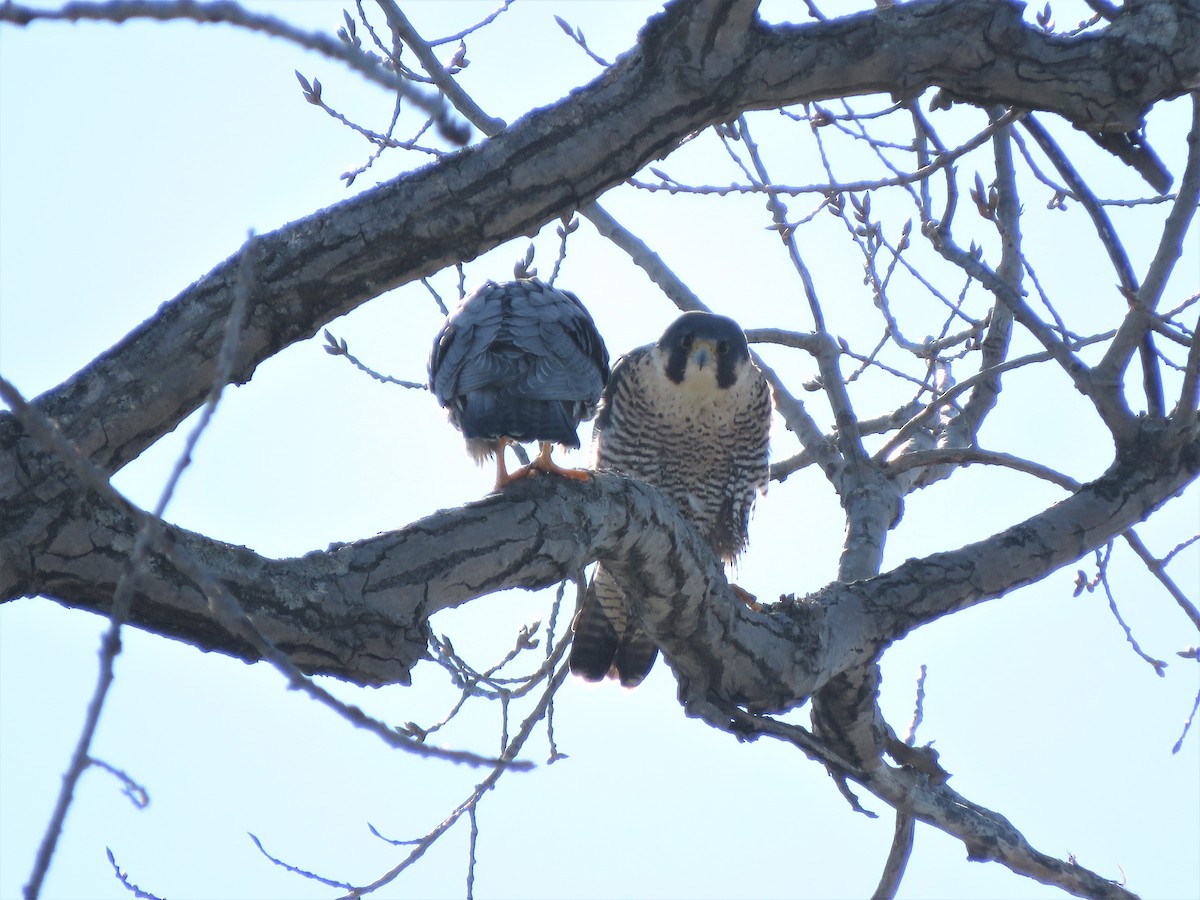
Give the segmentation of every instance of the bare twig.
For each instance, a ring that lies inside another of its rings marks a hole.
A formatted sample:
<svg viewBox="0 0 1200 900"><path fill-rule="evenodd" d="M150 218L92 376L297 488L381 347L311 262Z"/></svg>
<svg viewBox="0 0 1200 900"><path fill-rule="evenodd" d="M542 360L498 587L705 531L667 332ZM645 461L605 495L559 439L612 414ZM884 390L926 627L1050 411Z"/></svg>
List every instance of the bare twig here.
<svg viewBox="0 0 1200 900"><path fill-rule="evenodd" d="M1170 188L1173 181L1172 175L1152 148L1139 132L1112 133L1098 132L1087 132L1088 136L1094 143L1132 168L1153 188L1160 193L1166 193Z"/></svg>
<svg viewBox="0 0 1200 900"><path fill-rule="evenodd" d="M415 843L413 849L403 861L373 882L364 886L351 888L345 898L356 898L375 891L391 882L414 863L451 827L465 814L469 812L486 792L491 789L506 769L517 764L516 758L536 725L546 714L552 697L569 675L569 668L562 664L549 681L540 701L521 726L505 749L498 764L488 776L474 788L471 794L440 823L426 835ZM565 653L566 640L563 644Z"/></svg>
<svg viewBox="0 0 1200 900"><path fill-rule="evenodd" d="M390 27L405 44L410 47L444 97L461 113L487 136L493 136L505 127L505 121L487 116L463 90L442 65L433 52L430 44L422 39L408 19L393 0L378 0Z"/></svg>
<svg viewBox="0 0 1200 900"><path fill-rule="evenodd" d="M144 890L129 880L127 873L120 868L111 849L106 847L106 854L115 875L119 882L131 893L139 900L160 900L158 896Z"/></svg>
<svg viewBox="0 0 1200 900"><path fill-rule="evenodd" d="M372 131L349 120L346 116L329 106L324 99L324 90L319 80L315 79L311 82L296 69L295 74L307 102L321 109L332 118L382 148L387 147L398 148L406 145L391 138L389 134L382 134ZM393 127L396 121L394 117L392 123Z"/></svg>
<svg viewBox="0 0 1200 900"><path fill-rule="evenodd" d="M1013 871L1046 884L1054 885L1074 895L1099 900L1136 900L1135 896L1115 881L1103 877L1072 860L1060 860L1036 850L1005 817L966 799L945 784L932 784L913 770L884 766L872 772L866 787L880 799L961 840L968 849L969 858L976 861L988 860L998 862Z"/></svg>
<svg viewBox="0 0 1200 900"><path fill-rule="evenodd" d="M884 188L924 183L933 174L948 167L955 161L985 143L998 128L1005 127L1020 118L1021 112L1013 111L1001 122L997 121L956 148L939 153L934 161L915 170L889 178L853 181L831 181L801 185L752 182L744 184L716 185L691 185L665 180L657 184L634 178L627 179L626 183L643 191L723 197L733 194L763 194L769 196L799 196L807 194L860 193Z"/></svg>
<svg viewBox="0 0 1200 900"><path fill-rule="evenodd" d="M1094 195L1054 140L1033 115L1028 115L1022 124L1062 176L1091 218L1097 235L1115 269L1121 291L1130 305L1135 306L1139 301L1139 286L1128 256L1107 214ZM1147 329L1140 338L1139 346L1149 414L1159 418L1164 414L1165 408L1161 375L1155 360L1148 322Z"/></svg>
<svg viewBox="0 0 1200 900"><path fill-rule="evenodd" d="M1114 19L1121 12L1121 7L1109 0L1084 0L1087 4L1096 14L1105 19L1110 20Z"/></svg>
<svg viewBox="0 0 1200 900"><path fill-rule="evenodd" d="M971 447L927 449L906 453L888 461L887 468L889 472L897 473L919 467L953 464L967 466L974 464L998 466L1017 470L1057 485L1069 491L1076 491L1082 486L1079 482L1046 466L1005 453L987 451Z"/></svg>
<svg viewBox="0 0 1200 900"><path fill-rule="evenodd" d="M599 233L624 250L639 267L643 269L679 308L685 310L708 310L703 303L647 245L618 222L596 202L590 202L577 211L590 221ZM495 135L506 126L504 121L489 116L441 67L428 44L420 36L392 0L380 0L390 23L400 37L412 48L435 82L454 106L486 135ZM777 409L794 432L812 439L821 433L805 412L801 403L793 397L779 378L759 359L755 359L771 382ZM460 294L462 273L460 266Z"/></svg>
<svg viewBox="0 0 1200 900"><path fill-rule="evenodd" d="M1052 354L1048 352L1038 352L1005 362L991 369L985 369L970 378L966 379L939 395L917 414L892 438L874 455L877 460L887 458L918 429L924 426L940 407L950 403L984 379L992 377L997 372L1002 372L1052 359ZM1073 350L1109 339L1114 335L1115 330L1106 333L1085 338L1072 342L1069 346Z"/></svg>
<svg viewBox="0 0 1200 900"><path fill-rule="evenodd" d="M1079 200L1068 186L1056 182L1043 172L1034 159L1020 133L1013 131L1013 138L1020 152L1031 172L1038 181L1052 189L1054 193L1051 199L1046 205L1047 209L1066 210L1065 200ZM1131 208L1172 202L1176 199L1174 194L1159 194L1149 197L1113 198L1098 198L1097 202L1104 207L1116 207Z"/></svg>
<svg viewBox="0 0 1200 900"><path fill-rule="evenodd" d="M355 356L348 351L348 345L345 339L338 339L327 329L323 332L326 342L323 348L330 355L343 357L357 368L370 376L374 379L383 383L388 383L411 389L427 390L428 386L422 382L415 382L398 379L392 376L384 375L364 364Z"/></svg>
<svg viewBox="0 0 1200 900"><path fill-rule="evenodd" d="M1058 145L1034 115L1029 114L1022 121L1022 125L1050 160L1092 220L1097 235L1112 263L1122 289L1126 292L1127 297L1136 293L1138 286L1131 263L1111 221L1095 196Z"/></svg>
<svg viewBox="0 0 1200 900"><path fill-rule="evenodd" d="M219 621L236 635L251 643L262 657L273 664L288 680L290 688L301 691L352 724L374 734L391 747L421 756L437 758L453 762L481 766L509 765L520 770L531 769L531 764L519 761L509 763L475 753L432 747L399 733L384 723L368 715L358 707L346 704L305 676L278 647L259 631L229 591L213 579L179 547L171 561L203 591Z"/></svg>
<svg viewBox="0 0 1200 900"><path fill-rule="evenodd" d="M511 7L513 0L504 0L497 8L481 20L451 35L429 41L430 46L437 46L448 43L453 43L461 41L466 37L478 30L490 24Z"/></svg>
<svg viewBox="0 0 1200 900"><path fill-rule="evenodd" d="M468 860L466 879L466 900L473 900L474 894L475 873L479 832L477 817L478 800L469 806L467 811L469 822Z"/></svg>
<svg viewBox="0 0 1200 900"><path fill-rule="evenodd" d="M1164 566L1170 563L1173 558L1188 547L1200 540L1200 534L1196 534L1178 544L1162 558L1162 563Z"/></svg>
<svg viewBox="0 0 1200 900"><path fill-rule="evenodd" d="M562 265L567 255L568 237L579 228L579 222L577 217L572 215L556 228L560 240L559 249L552 272L547 283L553 286L559 274Z"/></svg>
<svg viewBox="0 0 1200 900"><path fill-rule="evenodd" d="M538 626L521 628L514 648L501 661L478 673L458 656L445 638L433 648L463 690L461 698L444 721L426 730L410 724L409 730L423 739L456 716L469 697L482 696L500 701L502 712L502 734L500 756L488 777L438 825L420 839L398 840L383 836L373 825L368 825L373 834L391 844L413 848L401 863L368 887L359 888L347 883L334 881L282 861L262 851L271 861L295 874L349 891L348 896L359 897L387 884L418 859L465 814L470 824L467 877L467 894L472 896L474 887L475 854L478 838L477 808L481 799L506 769L526 765L517 760L517 756L538 722L546 718L550 731L551 761L558 757L549 720L552 714L554 694L565 679L568 669L560 664L569 646L569 638L553 642L552 626L564 596L566 581L559 585L550 618L551 623L544 664L523 680L521 689L500 689L482 694L475 688L484 683L496 684L495 675L522 652L538 646L532 637ZM511 742L508 735L509 701L525 694L540 684L547 685L539 701ZM581 591L584 583L581 572L576 589Z"/></svg>
<svg viewBox="0 0 1200 900"><path fill-rule="evenodd" d="M1196 716L1197 711L1200 710L1200 691L1198 691L1192 708L1184 723L1180 736L1172 748L1172 753L1176 754L1181 750L1184 741ZM1200 654L1195 647L1191 649L1190 657L1194 660L1200 660ZM1186 656L1189 654L1180 653L1179 656Z"/></svg>
<svg viewBox="0 0 1200 900"><path fill-rule="evenodd" d="M872 896L872 900L890 900L895 897L901 882L913 849L915 833L915 819L910 815L897 811L893 839L881 878Z"/></svg>
<svg viewBox="0 0 1200 900"><path fill-rule="evenodd" d="M591 59L603 68L609 67L611 63L594 52L588 45L582 30L573 27L560 16L554 15L555 20L563 32L569 36L587 55Z"/></svg>
<svg viewBox="0 0 1200 900"><path fill-rule="evenodd" d="M63 783L36 855L33 870L23 892L28 900L38 897L56 848L77 783L90 761L90 748L108 691L114 679L114 661L120 650L120 632L132 603L135 584L149 555L150 547L160 535L161 518L201 436L209 423L232 372L234 357L254 280L256 240L252 234L242 249L234 301L225 325L225 332L214 370L213 379L202 411L170 473L152 513L144 518L114 594L109 627L101 641L99 674L80 735L63 779ZM0 394L12 408L24 426L47 450L63 459L87 480L98 482L111 490L106 477L63 437L54 424L26 402L11 384L0 377Z"/></svg>
<svg viewBox="0 0 1200 900"><path fill-rule="evenodd" d="M1189 149L1184 173L1175 203L1167 217L1155 256L1134 300L1135 305L1118 330L1117 335L1096 368L1097 377L1105 383L1120 385L1119 373L1123 372L1135 348L1141 346L1141 338L1148 316L1156 308L1168 280L1182 254L1185 235L1195 215L1200 197L1200 92L1193 92L1193 117L1187 140Z"/></svg>
<svg viewBox="0 0 1200 900"><path fill-rule="evenodd" d="M1196 329L1193 331L1178 402L1172 418L1182 427L1188 427L1195 423L1198 412L1198 401L1200 401L1200 319L1198 319Z"/></svg>
<svg viewBox="0 0 1200 900"><path fill-rule="evenodd" d="M302 691L353 724L375 734L391 747L419 755L474 765L497 765L496 759L468 752L429 747L397 733L387 725L365 714L361 709L343 703L306 677L251 621L231 593L192 558L182 546L165 539L159 527L161 520L139 511L109 483L105 474L77 451L36 408L29 406L11 384L0 376L0 396L8 402L29 432L49 451L65 462L84 483L110 501L129 511L142 525L142 533L148 533L155 546L184 576L192 580L208 600L214 616L235 634L252 644L263 659L270 661L288 680L290 687ZM530 764L518 761L510 764L518 769L528 769Z"/></svg>
<svg viewBox="0 0 1200 900"><path fill-rule="evenodd" d="M209 3L198 0L109 0L105 2L88 2L74 0L57 9L37 9L8 2L0 4L0 20L24 26L37 20L94 21L123 22L137 17L164 21L184 19L204 24L223 23L275 36L342 62L375 83L400 93L404 98L436 119L441 133L446 139L458 145L466 144L470 137L469 129L453 117L442 96L429 94L414 87L409 81L387 70L369 55L349 44L321 33L305 32L275 17L249 12L230 0Z"/></svg>
<svg viewBox="0 0 1200 900"><path fill-rule="evenodd" d="M923 720L925 695L925 684L928 670L926 664L920 664L916 684L915 699L913 715L903 740L908 746L913 746L916 738L916 733Z"/></svg>
<svg viewBox="0 0 1200 900"><path fill-rule="evenodd" d="M824 319L811 275L801 255L794 237L794 229L787 229L787 209L776 195L768 194L766 205L776 226L781 229L780 234L794 268L799 276L813 321L815 331L822 332L826 331ZM771 179L767 172L758 146L752 138L746 118L743 114L738 119L738 130L754 168L759 184L771 184Z"/></svg>
<svg viewBox="0 0 1200 900"><path fill-rule="evenodd" d="M1116 900L1137 900L1134 896L1116 883L1100 876L1074 861L1059 860L1037 851L1004 816L971 802L954 791L942 780L932 779L910 767L894 768L885 764L867 772L839 760L806 729L771 718L740 713L735 720L741 735L766 735L793 744L818 761L842 767L841 771L900 812L931 825L964 842L972 860L990 860L998 862L1013 871L1059 887L1078 896Z"/></svg>
<svg viewBox="0 0 1200 900"><path fill-rule="evenodd" d="M910 815L897 811L893 840L881 877L871 900L890 900L897 892L912 852L915 834L915 819ZM923 719L927 666L923 663L919 668L916 686L916 697L912 719L903 740L906 745L911 746L915 743L916 732Z"/></svg>
<svg viewBox="0 0 1200 900"><path fill-rule="evenodd" d="M294 874L298 874L307 879L318 882L330 887L347 890L353 889L353 885L347 882L330 879L308 870L290 864L276 857L267 851L258 837L253 833L248 832L248 835L261 854L274 864Z"/></svg>
<svg viewBox="0 0 1200 900"><path fill-rule="evenodd" d="M1016 320L1032 333L1060 365L1078 390L1092 401L1104 422L1115 435L1122 437L1130 431L1135 424L1129 410L1119 398L1098 392L1093 385L1093 371L1074 354L1072 346L1063 340L1033 312L1022 296L972 253L959 247L943 229L934 226L929 232L935 248L947 259L978 280L1011 310Z"/></svg>
<svg viewBox="0 0 1200 900"><path fill-rule="evenodd" d="M994 220L1001 237L1001 260L996 270L996 276L1011 287L1014 293L1020 293L1023 256L1021 246L1020 217L1021 213L1010 141L1011 129L1006 128L997 132L993 139L997 197ZM1001 365L1007 356L1012 334L1013 312L1005 303L995 301L988 329L981 344L981 369L994 373L991 377L982 379L973 387L954 428L961 429L958 437L960 445L973 442L987 416L995 407L1001 387ZM992 118L997 121L1003 118L999 110L992 110Z"/></svg>
<svg viewBox="0 0 1200 900"><path fill-rule="evenodd" d="M122 791L134 806L139 809L145 809L149 804L150 798L147 790L124 771L94 757L89 757L87 761L89 765L94 766L108 772L120 781L122 785Z"/></svg>
<svg viewBox="0 0 1200 900"><path fill-rule="evenodd" d="M1097 570L1096 578L1082 586L1091 593L1097 583L1102 586L1110 611L1124 632L1128 642L1136 654L1151 666L1160 677L1165 677L1166 662L1150 656L1144 652L1138 642L1134 637L1131 629L1120 614L1108 578L1108 565L1111 558L1113 545L1110 540L1104 548L1095 550ZM1075 594L1081 593L1078 586Z"/></svg>
<svg viewBox="0 0 1200 900"><path fill-rule="evenodd" d="M1154 557L1133 529L1129 529L1121 535L1150 571L1160 582L1196 627L1200 631L1200 612L1195 605L1183 592L1164 569L1169 556L1161 561Z"/></svg>

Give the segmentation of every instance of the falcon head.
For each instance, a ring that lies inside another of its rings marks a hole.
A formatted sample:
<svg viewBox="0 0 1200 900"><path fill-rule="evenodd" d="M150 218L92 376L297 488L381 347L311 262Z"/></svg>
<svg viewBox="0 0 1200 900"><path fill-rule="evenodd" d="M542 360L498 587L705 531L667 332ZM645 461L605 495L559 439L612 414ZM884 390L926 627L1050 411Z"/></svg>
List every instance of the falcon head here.
<svg viewBox="0 0 1200 900"><path fill-rule="evenodd" d="M697 387L731 388L749 368L750 358L746 336L736 322L727 317L703 312L694 311L685 313L669 326L655 345L655 353L666 377L679 386L686 382Z"/></svg>

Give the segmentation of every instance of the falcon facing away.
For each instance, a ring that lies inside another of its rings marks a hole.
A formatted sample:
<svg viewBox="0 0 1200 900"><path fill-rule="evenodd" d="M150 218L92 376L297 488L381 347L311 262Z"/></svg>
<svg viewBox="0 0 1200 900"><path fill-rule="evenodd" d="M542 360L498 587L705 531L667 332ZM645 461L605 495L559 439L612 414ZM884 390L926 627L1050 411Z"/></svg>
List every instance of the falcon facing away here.
<svg viewBox="0 0 1200 900"><path fill-rule="evenodd" d="M578 423L592 417L609 374L608 353L592 319L577 297L531 278L501 284L489 281L454 308L436 337L429 361L429 386L440 404L447 409L449 421L464 434L469 454L479 463L493 456L497 459L496 491L534 469L586 479L587 471L561 468L550 460L552 443L579 448ZM506 445L532 441L541 442L540 454L533 462L510 475L503 460Z"/></svg>
<svg viewBox="0 0 1200 900"><path fill-rule="evenodd" d="M749 515L757 493L765 491L768 479L768 444L772 407L767 380L750 358L746 337L736 322L726 317L693 311L676 319L656 343L635 349L617 361L603 396L594 431L596 469L613 469L659 487L691 521L716 554L728 564L734 561L746 547ZM625 596L603 567L598 565L574 623L574 638L570 659L571 672L591 682L614 676L626 687L637 686L650 671L659 650L630 614Z"/></svg>

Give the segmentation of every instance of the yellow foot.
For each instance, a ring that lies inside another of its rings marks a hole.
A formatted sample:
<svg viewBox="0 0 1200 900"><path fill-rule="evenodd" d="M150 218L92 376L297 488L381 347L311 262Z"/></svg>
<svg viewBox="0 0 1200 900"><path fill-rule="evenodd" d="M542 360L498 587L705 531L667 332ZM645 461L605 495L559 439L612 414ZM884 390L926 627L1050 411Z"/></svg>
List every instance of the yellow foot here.
<svg viewBox="0 0 1200 900"><path fill-rule="evenodd" d="M586 481L591 479L593 473L589 470L560 467L552 461L551 456L552 444L543 442L538 457L529 464L528 469L555 474L576 480Z"/></svg>
<svg viewBox="0 0 1200 900"><path fill-rule="evenodd" d="M751 610L757 612L764 612L766 608L757 602L757 597L739 586L735 584L730 586L738 598Z"/></svg>
<svg viewBox="0 0 1200 900"><path fill-rule="evenodd" d="M506 447L514 442L507 438L500 438L497 453L497 474L494 491L500 491L513 482L526 477L534 477L540 472L551 473L575 480L589 481L594 473L590 470L584 469L564 468L553 462L550 456L552 444L543 442L538 456L529 463L509 473L504 464L503 454Z"/></svg>

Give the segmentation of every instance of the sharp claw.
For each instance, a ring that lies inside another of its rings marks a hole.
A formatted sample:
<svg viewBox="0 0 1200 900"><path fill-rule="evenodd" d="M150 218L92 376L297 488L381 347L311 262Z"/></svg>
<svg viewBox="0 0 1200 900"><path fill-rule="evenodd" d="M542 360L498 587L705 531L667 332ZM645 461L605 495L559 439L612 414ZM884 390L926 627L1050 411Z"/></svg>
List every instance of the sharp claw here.
<svg viewBox="0 0 1200 900"><path fill-rule="evenodd" d="M731 587L738 598L751 610L757 612L765 612L765 607L758 603L756 596L747 591L734 583Z"/></svg>
<svg viewBox="0 0 1200 900"><path fill-rule="evenodd" d="M543 443L540 453L533 460L510 473L506 469L504 461L504 452L506 447L513 442L507 438L500 438L497 453L497 475L494 491L501 491L513 482L526 477L535 477L540 472L551 473L579 481L590 481L593 475L592 470L567 468L557 465L550 457L551 444Z"/></svg>

